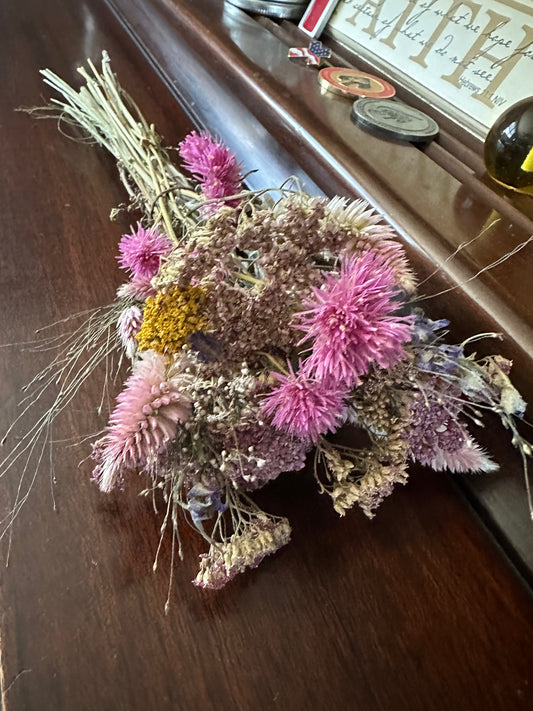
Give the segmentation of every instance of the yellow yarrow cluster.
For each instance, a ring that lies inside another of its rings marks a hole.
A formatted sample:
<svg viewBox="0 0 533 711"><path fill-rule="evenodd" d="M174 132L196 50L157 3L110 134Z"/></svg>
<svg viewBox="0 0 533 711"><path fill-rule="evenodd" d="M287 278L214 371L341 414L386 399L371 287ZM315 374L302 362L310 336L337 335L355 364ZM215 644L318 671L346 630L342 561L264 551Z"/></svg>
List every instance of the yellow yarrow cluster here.
<svg viewBox="0 0 533 711"><path fill-rule="evenodd" d="M207 328L208 320L202 309L205 293L200 287L188 287L182 288L173 285L165 292L160 292L154 297L147 297L142 326L137 336L140 350L153 350L159 353L175 353L184 345L191 334Z"/></svg>

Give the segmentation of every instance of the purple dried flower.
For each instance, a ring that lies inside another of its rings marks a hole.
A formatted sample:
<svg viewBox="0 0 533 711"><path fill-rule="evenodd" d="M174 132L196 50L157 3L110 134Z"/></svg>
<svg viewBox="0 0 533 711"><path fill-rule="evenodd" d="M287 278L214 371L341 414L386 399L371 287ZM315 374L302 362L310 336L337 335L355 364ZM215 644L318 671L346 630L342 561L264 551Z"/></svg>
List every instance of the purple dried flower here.
<svg viewBox="0 0 533 711"><path fill-rule="evenodd" d="M329 431L335 431L342 422L346 408L344 400L348 393L347 389L330 381L322 381L312 377L301 370L296 374L289 363L289 375L284 375L274 372L270 374L280 382L280 386L267 395L262 404L262 411L268 416L272 416L272 422L273 426L303 439L309 439L316 443L319 436Z"/></svg>
<svg viewBox="0 0 533 711"><path fill-rule="evenodd" d="M210 519L216 512L221 513L227 509L227 504L222 502L220 490L213 487L209 487L198 481L187 493L187 507L193 522L198 527L202 526L201 522Z"/></svg>
<svg viewBox="0 0 533 711"><path fill-rule="evenodd" d="M425 316L425 315L420 309L415 309L414 313L415 319L413 326L412 339L415 344L428 343L432 343L439 339L442 334L439 334L438 331L442 331L449 326L450 322L446 319L432 320Z"/></svg>
<svg viewBox="0 0 533 711"><path fill-rule="evenodd" d="M242 177L239 165L234 154L220 141L216 141L206 132L197 133L193 131L179 145L180 155L184 161L184 167L200 181L203 195L208 199L228 197L241 191ZM239 201L226 201L229 206L236 206ZM217 210L217 205L213 205L213 209Z"/></svg>
<svg viewBox="0 0 533 711"><path fill-rule="evenodd" d="M394 316L401 304L394 301L396 290L393 271L382 259L380 255L368 251L362 255L355 258L343 257L340 274L327 274L322 288L312 288L313 297L305 302L306 310L295 315L297 326L305 335L301 342L311 340L312 352L305 364L305 371L321 380L329 378L338 383L351 387L360 383L360 376L367 372L370 364L375 363L387 370L405 357L403 344L411 338L413 316Z"/></svg>
<svg viewBox="0 0 533 711"><path fill-rule="evenodd" d="M422 464L437 470L448 469L453 472L482 471L487 472L494 471L497 467L472 438L466 426L459 418L461 412L460 391L455 387L442 381L438 378L433 378L424 384L423 393L416 393L411 403L412 424L406 435L411 457Z"/></svg>
<svg viewBox="0 0 533 711"><path fill-rule="evenodd" d="M94 445L93 458L96 462L93 477L98 483L102 491L109 491L117 485L124 471L148 466L165 450L175 437L179 423L186 422L190 416L190 397L182 391L186 376L178 372L168 373L166 359L153 351L146 351L136 363L132 374L127 380L123 391L119 394L115 409L111 415L106 434Z"/></svg>
<svg viewBox="0 0 533 711"><path fill-rule="evenodd" d="M489 473L496 471L499 467L482 449L470 436L466 436L462 446L458 449L454 451L436 450L433 458L429 464L435 471L447 469L451 472L456 473L474 473L478 472Z"/></svg>
<svg viewBox="0 0 533 711"><path fill-rule="evenodd" d="M455 345L441 344L438 346L430 346L422 349L419 354L418 367L423 371L438 374L452 374L457 372L459 368L459 361L463 356L463 350L461 346Z"/></svg>
<svg viewBox="0 0 533 711"><path fill-rule="evenodd" d="M296 471L305 467L306 455L311 446L311 442L291 435L255 418L255 421L240 423L221 439L221 450L225 452L220 468L226 478L239 489L248 490L260 488L284 472Z"/></svg>
<svg viewBox="0 0 533 711"><path fill-rule="evenodd" d="M210 334L203 331L196 331L189 336L189 344L201 363L208 363L218 361L222 359L224 354L224 349L219 340Z"/></svg>
<svg viewBox="0 0 533 711"><path fill-rule="evenodd" d="M123 236L119 244L119 263L122 268L130 271L133 278L151 279L158 273L161 259L168 256L172 250L173 245L170 239L164 235L160 234L156 226L145 231L140 222L137 225L137 230Z"/></svg>

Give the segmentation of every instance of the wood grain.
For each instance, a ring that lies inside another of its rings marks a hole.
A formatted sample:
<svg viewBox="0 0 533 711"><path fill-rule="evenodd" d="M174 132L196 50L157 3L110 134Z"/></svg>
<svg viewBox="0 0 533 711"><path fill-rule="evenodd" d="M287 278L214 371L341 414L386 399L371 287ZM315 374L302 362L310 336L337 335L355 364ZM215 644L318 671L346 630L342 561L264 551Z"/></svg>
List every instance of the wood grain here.
<svg viewBox="0 0 533 711"><path fill-rule="evenodd" d="M176 566L170 611L164 615L171 550L166 540L158 572L151 572L161 518L154 515L150 502L137 496L140 481L132 480L125 491L104 497L89 481L89 464L78 465L88 449L59 442L103 427L94 413L100 397L99 385L93 381L56 425L54 512L48 463L42 467L31 496L14 525L9 567L2 570L0 589L1 677L4 711L291 710L439 711L453 707L467 711L502 711L531 708L533 700L533 608L530 594L448 477L420 470L386 503L372 523L357 512L339 520L306 471L282 477L259 495L265 509L290 516L294 531L292 544L220 593L205 593L190 586L202 544L184 527L185 561ZM0 269L2 343L29 341L37 327L112 299L120 278L115 257L116 242L128 224L108 222L109 210L124 199L113 161L102 152L64 139L53 122L37 122L12 109L37 103L44 92L37 70L45 65L74 82L76 65L108 48L122 81L170 144L175 144L191 125L139 50L102 2L22 1L0 5L4 39L0 50L3 94L0 135L3 164ZM43 356L17 346L0 349L1 430L15 417L21 387L43 363ZM0 510L6 514L22 473L18 468L0 481ZM1 559L6 560L8 544L0 545ZM505 466L513 459L504 450Z"/></svg>

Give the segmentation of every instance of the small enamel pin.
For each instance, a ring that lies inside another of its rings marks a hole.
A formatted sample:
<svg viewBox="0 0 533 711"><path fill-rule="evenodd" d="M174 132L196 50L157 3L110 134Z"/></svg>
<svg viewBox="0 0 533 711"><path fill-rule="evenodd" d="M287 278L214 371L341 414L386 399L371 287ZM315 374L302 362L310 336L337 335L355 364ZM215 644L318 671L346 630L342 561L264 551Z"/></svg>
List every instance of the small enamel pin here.
<svg viewBox="0 0 533 711"><path fill-rule="evenodd" d="M322 60L331 58L331 50L327 48L318 40L315 40L310 43L308 47L299 47L301 48L294 47L289 49L288 56L291 59L306 58L306 65L320 66Z"/></svg>

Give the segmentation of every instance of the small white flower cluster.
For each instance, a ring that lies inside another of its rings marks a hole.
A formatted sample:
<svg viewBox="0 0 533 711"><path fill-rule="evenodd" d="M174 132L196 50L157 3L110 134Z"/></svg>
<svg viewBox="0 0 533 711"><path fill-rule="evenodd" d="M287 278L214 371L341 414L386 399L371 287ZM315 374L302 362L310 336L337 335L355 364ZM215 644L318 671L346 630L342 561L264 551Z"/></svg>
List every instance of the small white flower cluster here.
<svg viewBox="0 0 533 711"><path fill-rule="evenodd" d="M291 530L288 520L284 518L274 520L265 514L257 514L244 529L236 532L228 539L220 543L212 543L208 553L200 555L200 569L193 583L197 586L210 589L218 589L222 587L236 575L243 572L247 568L257 567L264 557L274 553L289 542Z"/></svg>
<svg viewBox="0 0 533 711"><path fill-rule="evenodd" d="M357 503L368 518L374 518L374 510L392 491L395 484L405 484L408 477L406 470L398 466L384 465L372 456L360 454L354 450L351 454L351 459L344 458L333 446L322 444L322 455L327 465L327 474L333 482L330 488L323 487L331 497L335 511L342 516Z"/></svg>
<svg viewBox="0 0 533 711"><path fill-rule="evenodd" d="M243 362L240 373L236 377L228 378L223 376L206 378L196 374L188 390L193 402L193 421L202 422L216 429L217 425L227 428L229 421L235 423L241 418L244 411L250 407L252 394L257 387L257 381L249 372L247 365Z"/></svg>
<svg viewBox="0 0 533 711"><path fill-rule="evenodd" d="M329 492L332 498L334 509L341 517L358 502L360 487L354 480L348 477L355 472L354 462L343 458L338 451L332 448L328 448L323 452L327 465L328 472L330 476L334 481L333 487Z"/></svg>
<svg viewBox="0 0 533 711"><path fill-rule="evenodd" d="M336 485L331 493L335 510L342 516L350 508L357 503L367 517L371 519L375 516L375 510L383 500L392 493L395 484L405 484L407 480L407 473L393 466L381 466L373 468L357 481L347 480Z"/></svg>

